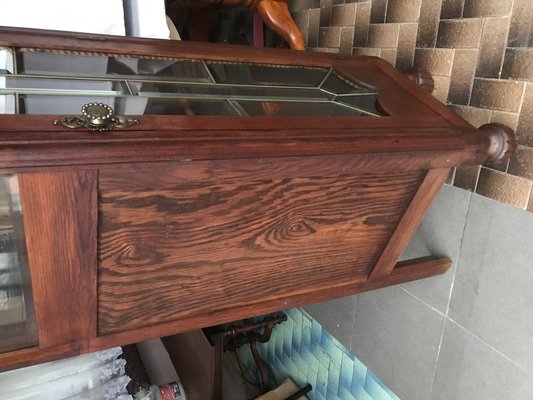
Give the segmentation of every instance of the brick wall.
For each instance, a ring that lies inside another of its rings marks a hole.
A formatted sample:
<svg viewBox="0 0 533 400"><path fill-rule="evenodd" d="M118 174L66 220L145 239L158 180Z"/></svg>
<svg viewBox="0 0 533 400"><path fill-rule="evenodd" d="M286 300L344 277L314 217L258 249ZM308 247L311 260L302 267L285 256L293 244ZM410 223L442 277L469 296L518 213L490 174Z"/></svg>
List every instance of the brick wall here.
<svg viewBox="0 0 533 400"><path fill-rule="evenodd" d="M336 0L292 0L291 7L294 17L304 36L308 50L379 56L400 69L415 66L429 70L433 75L435 82L434 96L476 127L489 122L503 123L516 131L520 145L511 160L502 163L473 167L458 168L449 178L449 183L520 208L533 211L533 0L368 0L364 1Z"/></svg>

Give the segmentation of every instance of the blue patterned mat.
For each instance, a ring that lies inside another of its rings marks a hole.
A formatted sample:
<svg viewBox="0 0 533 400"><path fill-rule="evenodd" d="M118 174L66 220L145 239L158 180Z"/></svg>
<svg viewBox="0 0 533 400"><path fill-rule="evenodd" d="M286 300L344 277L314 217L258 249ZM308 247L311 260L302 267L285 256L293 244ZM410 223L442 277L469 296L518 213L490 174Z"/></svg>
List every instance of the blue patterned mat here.
<svg viewBox="0 0 533 400"><path fill-rule="evenodd" d="M270 366L273 374L279 383L290 377L300 388L309 382L314 388L307 396L312 400L401 400L388 388L352 354L337 340L333 337L315 320L302 309L295 308L284 311L288 317L287 321L275 327L270 341L264 344L257 344L263 358ZM255 365L248 345L238 350L238 354L242 361L249 371L256 371Z"/></svg>

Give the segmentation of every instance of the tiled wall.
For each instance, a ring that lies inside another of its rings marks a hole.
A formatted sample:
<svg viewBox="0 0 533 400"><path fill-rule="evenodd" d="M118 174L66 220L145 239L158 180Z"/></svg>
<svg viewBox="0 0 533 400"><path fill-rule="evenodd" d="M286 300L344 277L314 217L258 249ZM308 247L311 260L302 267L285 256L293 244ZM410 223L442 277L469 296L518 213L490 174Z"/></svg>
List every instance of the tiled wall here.
<svg viewBox="0 0 533 400"><path fill-rule="evenodd" d="M476 127L489 122L503 123L516 131L520 145L513 157L507 162L477 167L458 168L448 180L454 185L529 211L533 211L533 0L292 0L291 5L294 17L304 36L308 50L379 56L400 69L416 66L429 70L433 75L435 82L434 96Z"/></svg>
<svg viewBox="0 0 533 400"><path fill-rule="evenodd" d="M429 256L448 256L454 264L447 274L305 307L307 312L328 330L403 400L533 400L533 292L530 287L533 279L533 248L530 244L533 230L533 213L511 207L455 187L444 186L411 241L402 258L407 259Z"/></svg>

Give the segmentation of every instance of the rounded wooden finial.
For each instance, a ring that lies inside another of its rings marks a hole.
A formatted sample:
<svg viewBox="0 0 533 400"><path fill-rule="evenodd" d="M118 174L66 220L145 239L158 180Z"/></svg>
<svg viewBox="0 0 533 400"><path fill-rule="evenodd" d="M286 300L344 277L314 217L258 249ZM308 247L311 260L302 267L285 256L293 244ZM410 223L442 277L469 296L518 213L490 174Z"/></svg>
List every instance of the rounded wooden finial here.
<svg viewBox="0 0 533 400"><path fill-rule="evenodd" d="M497 123L489 123L479 127L480 131L487 135L490 141L487 151L488 157L486 161L491 162L502 160L508 158L513 153L517 146L515 135L512 129L504 125Z"/></svg>
<svg viewBox="0 0 533 400"><path fill-rule="evenodd" d="M404 73L408 78L414 82L428 93L432 93L434 89L434 81L431 74L427 71L422 69L412 68Z"/></svg>

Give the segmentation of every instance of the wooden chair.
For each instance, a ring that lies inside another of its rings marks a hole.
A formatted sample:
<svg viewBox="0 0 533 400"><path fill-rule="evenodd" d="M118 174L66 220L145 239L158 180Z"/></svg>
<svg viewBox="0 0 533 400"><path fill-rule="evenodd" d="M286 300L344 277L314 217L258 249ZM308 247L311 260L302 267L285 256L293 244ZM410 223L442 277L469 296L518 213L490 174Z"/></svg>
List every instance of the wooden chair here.
<svg viewBox="0 0 533 400"><path fill-rule="evenodd" d="M238 5L245 6L257 12L267 26L287 41L291 49L300 50L305 50L305 46L302 34L292 18L288 8L288 0L167 0L167 8L176 7L203 7L215 5ZM205 40L206 34L197 35L201 40Z"/></svg>

